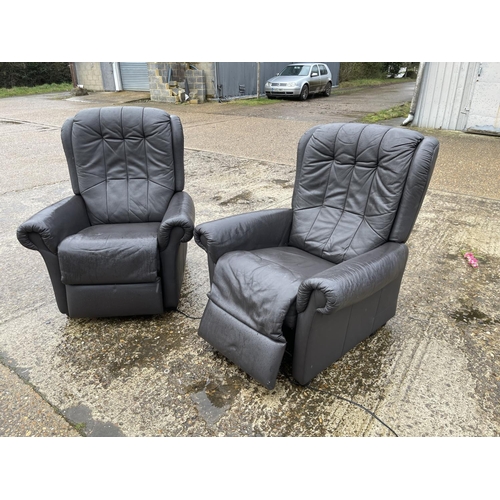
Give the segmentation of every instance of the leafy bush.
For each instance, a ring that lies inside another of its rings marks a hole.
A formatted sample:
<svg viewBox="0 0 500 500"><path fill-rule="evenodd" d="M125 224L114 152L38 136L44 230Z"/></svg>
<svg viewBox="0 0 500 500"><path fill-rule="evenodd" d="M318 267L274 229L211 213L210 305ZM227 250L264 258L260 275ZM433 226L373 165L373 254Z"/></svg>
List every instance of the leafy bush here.
<svg viewBox="0 0 500 500"><path fill-rule="evenodd" d="M419 63L411 62L341 62L340 64L339 83L355 80L369 79L386 78L388 74L397 74L400 68L403 67L411 68L414 73Z"/></svg>
<svg viewBox="0 0 500 500"><path fill-rule="evenodd" d="M339 82L342 82L354 80L380 78L385 76L385 68L387 63L379 62L340 62Z"/></svg>
<svg viewBox="0 0 500 500"><path fill-rule="evenodd" d="M69 63L63 62L0 62L0 88L25 87L33 87L38 85L67 83L71 83L71 73Z"/></svg>

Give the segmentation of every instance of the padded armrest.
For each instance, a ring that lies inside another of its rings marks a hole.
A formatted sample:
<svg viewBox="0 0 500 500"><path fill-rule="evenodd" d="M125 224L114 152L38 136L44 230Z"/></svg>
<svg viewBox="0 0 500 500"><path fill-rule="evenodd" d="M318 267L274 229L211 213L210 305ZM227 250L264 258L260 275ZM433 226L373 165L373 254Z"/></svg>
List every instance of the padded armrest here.
<svg viewBox="0 0 500 500"><path fill-rule="evenodd" d="M30 233L38 233L48 250L53 254L57 254L57 249L62 240L68 236L77 233L83 229L90 226L89 220L84 202L81 196L75 195L64 199L40 211L18 227L17 232L17 237L20 243L27 248L34 250L40 250L30 238Z"/></svg>
<svg viewBox="0 0 500 500"><path fill-rule="evenodd" d="M302 282L299 288L297 296L297 311L301 314L306 308L313 290L320 290L326 298L326 305L317 311L321 313L329 314L366 298L378 291L395 279L404 272L408 256L408 249L405 244L388 242L366 253L343 262Z"/></svg>
<svg viewBox="0 0 500 500"><path fill-rule="evenodd" d="M197 244L206 251L212 261L216 263L221 256L228 252L238 250L252 250L270 247L284 246L288 242L292 221L292 209L273 209L246 213L204 223L196 227L194 236Z"/></svg>
<svg viewBox="0 0 500 500"><path fill-rule="evenodd" d="M160 225L158 236L158 242L161 251L165 250L169 243L171 231L175 227L180 227L185 230L180 242L187 242L192 239L193 235L195 219L195 210L194 203L191 197L187 192L181 191L174 194L170 202Z"/></svg>

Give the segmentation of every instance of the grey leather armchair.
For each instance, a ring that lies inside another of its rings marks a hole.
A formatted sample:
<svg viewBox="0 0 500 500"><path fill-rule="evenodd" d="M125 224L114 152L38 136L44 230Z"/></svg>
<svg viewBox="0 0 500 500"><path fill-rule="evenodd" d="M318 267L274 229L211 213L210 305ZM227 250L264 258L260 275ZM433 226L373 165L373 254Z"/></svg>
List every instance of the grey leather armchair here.
<svg viewBox="0 0 500 500"><path fill-rule="evenodd" d="M64 122L61 135L74 195L47 207L19 226L17 231L18 241L27 248L39 251L46 264L59 310L71 317L97 317L159 314L177 306L185 268L187 243L193 236L195 216L194 203L184 190L184 137L180 119L159 109L135 107L86 108Z"/></svg>
<svg viewBox="0 0 500 500"><path fill-rule="evenodd" d="M384 126L349 123L320 125L305 133L298 143L296 175L291 209L275 209L237 215L199 225L195 230L195 242L207 252L211 288L198 333L218 351L267 388L274 387L285 350L292 355L292 376L302 385L309 383L315 376L381 327L395 314L399 291L408 256L407 241L423 201L438 154L438 141L412 130Z"/></svg>

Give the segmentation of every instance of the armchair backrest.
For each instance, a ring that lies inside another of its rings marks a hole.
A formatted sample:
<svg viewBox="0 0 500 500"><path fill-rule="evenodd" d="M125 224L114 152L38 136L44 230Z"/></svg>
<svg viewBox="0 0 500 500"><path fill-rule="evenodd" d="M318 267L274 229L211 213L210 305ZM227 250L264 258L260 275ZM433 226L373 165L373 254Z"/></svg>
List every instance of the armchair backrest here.
<svg viewBox="0 0 500 500"><path fill-rule="evenodd" d="M348 123L320 125L305 133L298 145L296 178L292 202L293 218L289 244L335 263L339 263L375 248L388 241L406 242L415 222L428 186L439 148L438 141L411 130L380 125Z"/></svg>
<svg viewBox="0 0 500 500"><path fill-rule="evenodd" d="M91 224L139 222L160 222L174 192L184 190L184 146L183 131L179 118L157 108L128 107L110 107L86 109L67 119L62 128L61 137L67 160L73 190L75 194L81 194L85 202Z"/></svg>

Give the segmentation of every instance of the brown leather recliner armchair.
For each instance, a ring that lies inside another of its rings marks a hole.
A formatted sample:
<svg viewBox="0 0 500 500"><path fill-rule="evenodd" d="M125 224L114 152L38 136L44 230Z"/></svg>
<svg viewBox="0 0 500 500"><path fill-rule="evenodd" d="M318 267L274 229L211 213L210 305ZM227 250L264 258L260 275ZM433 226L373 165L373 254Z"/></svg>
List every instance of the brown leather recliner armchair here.
<svg viewBox="0 0 500 500"><path fill-rule="evenodd" d="M97 317L159 314L177 306L185 268L187 243L193 236L195 214L193 200L184 190L184 137L180 119L159 109L132 106L85 109L64 123L61 134L74 195L42 210L20 226L17 232L19 242L26 247L40 252L46 264L60 311L71 317Z"/></svg>
<svg viewBox="0 0 500 500"><path fill-rule="evenodd" d="M291 208L270 210L238 215L202 224L195 229L195 240L207 253L211 288L198 333L218 351L270 390L274 387L285 349L292 355L292 376L303 385L381 327L395 314L399 291L408 256L407 241L422 204L438 154L438 141L412 130L375 125L349 123L320 125L305 133L298 144L296 176Z"/></svg>

